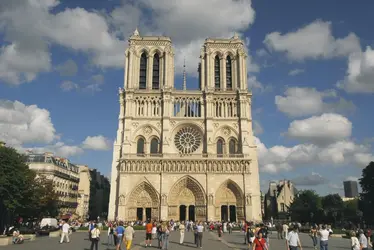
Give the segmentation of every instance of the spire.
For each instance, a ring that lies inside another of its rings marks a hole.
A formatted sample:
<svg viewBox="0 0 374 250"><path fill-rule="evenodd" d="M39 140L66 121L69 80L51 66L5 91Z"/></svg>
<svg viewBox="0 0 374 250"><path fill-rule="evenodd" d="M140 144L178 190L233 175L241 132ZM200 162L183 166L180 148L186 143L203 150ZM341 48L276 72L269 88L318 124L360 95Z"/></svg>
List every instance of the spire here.
<svg viewBox="0 0 374 250"><path fill-rule="evenodd" d="M238 32L234 32L234 36L231 38L235 40L238 39L239 39L239 37L237 33Z"/></svg>
<svg viewBox="0 0 374 250"><path fill-rule="evenodd" d="M133 36L140 36L138 29L139 28L136 28L133 34Z"/></svg>
<svg viewBox="0 0 374 250"><path fill-rule="evenodd" d="M183 73L183 90L186 90L186 71L185 58L184 58Z"/></svg>

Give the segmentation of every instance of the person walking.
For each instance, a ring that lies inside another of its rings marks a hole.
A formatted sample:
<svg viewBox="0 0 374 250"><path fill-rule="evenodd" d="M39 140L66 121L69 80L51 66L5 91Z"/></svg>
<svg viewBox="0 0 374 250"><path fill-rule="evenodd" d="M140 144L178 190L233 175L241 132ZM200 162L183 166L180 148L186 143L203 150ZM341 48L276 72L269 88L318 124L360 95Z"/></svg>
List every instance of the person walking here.
<svg viewBox="0 0 374 250"><path fill-rule="evenodd" d="M203 234L204 228L201 222L199 222L197 226L197 230L196 228L197 234L197 247L198 247L202 248L202 244Z"/></svg>
<svg viewBox="0 0 374 250"><path fill-rule="evenodd" d="M253 244L253 248L251 249L256 250L268 250L268 248L266 244L266 240L264 239L261 231L259 231L258 234L258 236L254 239Z"/></svg>
<svg viewBox="0 0 374 250"><path fill-rule="evenodd" d="M353 230L350 234L351 238L351 244L352 250L360 250L361 248L360 243L357 237L356 238L356 234Z"/></svg>
<svg viewBox="0 0 374 250"><path fill-rule="evenodd" d="M361 228L359 231L359 241L361 248L361 250L368 250L368 240L364 233L364 232Z"/></svg>
<svg viewBox="0 0 374 250"><path fill-rule="evenodd" d="M314 224L311 228L310 233L310 235L312 239L314 249L317 249L318 240L317 237L317 229L315 225Z"/></svg>
<svg viewBox="0 0 374 250"><path fill-rule="evenodd" d="M180 239L179 243L182 244L184 243L185 230L185 226L183 220L179 226L180 238Z"/></svg>
<svg viewBox="0 0 374 250"><path fill-rule="evenodd" d="M114 228L112 223L111 222L108 228L108 233L107 246L114 245L115 245L114 234Z"/></svg>
<svg viewBox="0 0 374 250"><path fill-rule="evenodd" d="M117 239L116 250L121 250L121 245L123 241L123 237L125 230L124 225L123 227L123 222L119 222L119 224L116 228L115 233Z"/></svg>
<svg viewBox="0 0 374 250"><path fill-rule="evenodd" d="M126 250L130 250L132 245L132 239L133 241L135 231L134 230L132 226L130 225L132 224L128 224L128 225L125 230L124 237L124 239L126 243Z"/></svg>
<svg viewBox="0 0 374 250"><path fill-rule="evenodd" d="M329 229L328 231L326 225L322 225L322 229L317 233L320 235L320 250L328 250L328 242L330 234Z"/></svg>
<svg viewBox="0 0 374 250"><path fill-rule="evenodd" d="M100 229L99 231L98 226L99 225L95 224L93 230L91 230L91 245L90 250L93 250L95 245L95 250L98 250L98 245L100 238Z"/></svg>
<svg viewBox="0 0 374 250"><path fill-rule="evenodd" d="M70 242L69 235L70 226L69 225L67 222L63 221L62 224L62 228L61 235L60 244L62 244L62 242L63 244L65 237L68 244Z"/></svg>
<svg viewBox="0 0 374 250"><path fill-rule="evenodd" d="M287 237L288 233L289 227L285 221L282 226L283 236L285 239Z"/></svg>
<svg viewBox="0 0 374 250"><path fill-rule="evenodd" d="M290 232L288 234L286 238L286 249L293 250L298 250L298 247L302 250L302 248L298 233L298 229L297 225L294 225L293 230Z"/></svg>
<svg viewBox="0 0 374 250"><path fill-rule="evenodd" d="M167 250L168 249L169 241L170 228L170 224L166 222L163 222L161 226L161 231L163 232L162 237L162 248L163 250Z"/></svg>

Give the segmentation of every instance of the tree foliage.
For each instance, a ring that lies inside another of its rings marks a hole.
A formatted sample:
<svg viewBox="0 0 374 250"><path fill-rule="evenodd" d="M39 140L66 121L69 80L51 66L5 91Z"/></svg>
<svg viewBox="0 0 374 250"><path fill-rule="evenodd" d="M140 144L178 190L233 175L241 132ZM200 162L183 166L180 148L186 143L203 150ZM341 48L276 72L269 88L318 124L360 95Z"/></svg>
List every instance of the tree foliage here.
<svg viewBox="0 0 374 250"><path fill-rule="evenodd" d="M2 228L5 223L10 224L14 221L11 220L17 216L25 218L39 217L45 214L54 215L57 208L57 196L53 189L53 182L43 177L36 178L36 173L27 166L25 156L18 153L15 149L7 147L0 146L0 212L0 225Z"/></svg>
<svg viewBox="0 0 374 250"><path fill-rule="evenodd" d="M370 222L373 223L374 221L374 215L372 212L373 207L374 203L374 162L370 162L368 166L362 170L362 177L359 181L360 185L361 185L362 191L360 195L360 210L362 210L365 220Z"/></svg>
<svg viewBox="0 0 374 250"><path fill-rule="evenodd" d="M290 207L290 211L292 220L297 221L302 223L306 222L310 222L314 218L319 215L320 212L322 208L322 205L321 198L315 191L311 190L305 190L299 192L294 199L293 202Z"/></svg>

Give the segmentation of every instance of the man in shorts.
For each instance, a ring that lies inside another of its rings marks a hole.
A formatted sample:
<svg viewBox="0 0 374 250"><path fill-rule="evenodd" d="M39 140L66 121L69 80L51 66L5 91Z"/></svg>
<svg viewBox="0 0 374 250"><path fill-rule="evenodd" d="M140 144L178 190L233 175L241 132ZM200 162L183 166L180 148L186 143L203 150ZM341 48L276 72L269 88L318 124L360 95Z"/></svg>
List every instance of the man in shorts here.
<svg viewBox="0 0 374 250"><path fill-rule="evenodd" d="M152 231L153 225L150 220L149 220L147 224L146 225L146 245L145 245L147 248L148 244L151 248L152 244Z"/></svg>

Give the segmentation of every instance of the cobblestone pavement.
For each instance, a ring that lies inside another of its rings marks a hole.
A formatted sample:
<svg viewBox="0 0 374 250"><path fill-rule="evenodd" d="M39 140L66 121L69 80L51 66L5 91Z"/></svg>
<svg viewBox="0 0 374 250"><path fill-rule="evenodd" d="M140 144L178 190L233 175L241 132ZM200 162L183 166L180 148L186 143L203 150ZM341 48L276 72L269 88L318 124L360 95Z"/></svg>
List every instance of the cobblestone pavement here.
<svg viewBox="0 0 374 250"><path fill-rule="evenodd" d="M60 244L58 238L41 237L36 239L36 241L28 242L27 241L21 245L13 245L2 247L1 248L8 250L12 249L33 250L90 250L90 242L89 242L87 233L77 232L71 235L71 242ZM214 250L225 250L230 249L235 250L244 249L248 249L248 246L244 244L244 237L243 233L235 232L231 234L225 234L220 242L215 232L205 232L203 239L203 249ZM193 243L193 235L190 231L185 233L185 245L179 245L179 232L171 232L169 250L173 250L177 249L184 250L195 248L197 247ZM336 238L331 238L329 241L329 250L339 250L350 249L350 242L348 239ZM132 250L146 249L144 244L145 233L139 231L135 233ZM276 239L276 234L270 235L270 246L269 250L286 250L285 241ZM302 243L304 249L313 249L311 239L305 234L301 234L300 236ZM114 250L116 247L106 245L107 241L107 237L101 237L101 240L99 244L99 250ZM156 249L157 241L154 239L152 247L148 247L147 249ZM121 250L125 249L123 246Z"/></svg>

